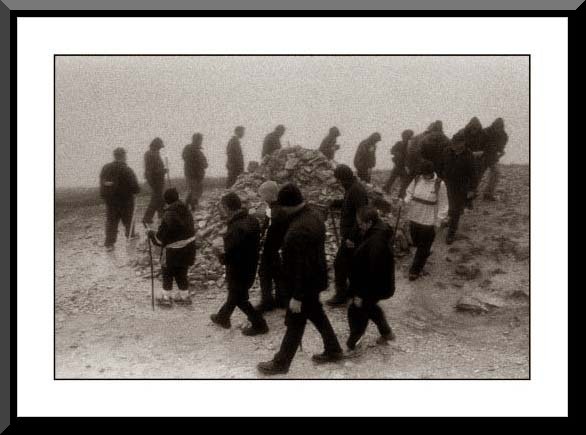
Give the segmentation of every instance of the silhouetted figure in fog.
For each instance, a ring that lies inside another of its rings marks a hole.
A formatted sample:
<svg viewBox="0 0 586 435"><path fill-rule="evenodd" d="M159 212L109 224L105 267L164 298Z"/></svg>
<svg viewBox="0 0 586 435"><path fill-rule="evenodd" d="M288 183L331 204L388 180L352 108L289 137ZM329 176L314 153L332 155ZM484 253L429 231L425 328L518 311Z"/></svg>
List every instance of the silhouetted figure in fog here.
<svg viewBox="0 0 586 435"><path fill-rule="evenodd" d="M500 173L498 165L500 159L505 153L504 149L508 141L508 136L504 129L504 122L502 118L497 118L490 126L484 129L485 143L484 152L481 159L481 171L478 177L479 184L486 170L489 169L489 177L483 195L483 200L496 201L495 193L497 184L500 177Z"/></svg>
<svg viewBox="0 0 586 435"><path fill-rule="evenodd" d="M239 126L234 129L234 135L230 140L227 146L227 162L226 166L228 174L227 179L226 188L230 188L235 182L237 178L244 170L244 160L240 140L243 138L245 131L244 127Z"/></svg>
<svg viewBox="0 0 586 435"><path fill-rule="evenodd" d="M275 151L282 148L280 140L283 135L285 131L285 127L282 125L278 125L273 132L269 133L265 138L263 142L262 152L261 157L265 158L264 157L271 154Z"/></svg>
<svg viewBox="0 0 586 435"><path fill-rule="evenodd" d="M121 220L125 228L126 238L135 236L133 229L131 235L131 230L135 205L135 195L140 192L140 188L135 173L126 163L126 152L124 148L116 148L113 153L114 157L114 161L105 165L102 169L100 175L100 195L106 205L106 235L105 246L108 250L112 250L117 239L118 226Z"/></svg>
<svg viewBox="0 0 586 435"><path fill-rule="evenodd" d="M363 181L367 183L371 183L371 171L376 165L376 146L379 141L381 141L381 135L378 133L374 133L359 144L354 159L354 165L357 171L357 176Z"/></svg>
<svg viewBox="0 0 586 435"><path fill-rule="evenodd" d="M465 138L462 133L458 133L451 139L451 145L444 151L444 159L442 167L441 178L446 182L449 206L449 211L448 232L446 238L446 243L449 244L453 243L458 226L460 217L463 212L467 202L473 195L472 190L475 176L474 165L474 158L472 153L466 146Z"/></svg>
<svg viewBox="0 0 586 435"><path fill-rule="evenodd" d="M402 140L395 143L395 144L391 149L392 160L394 164L393 168L391 170L389 178L382 189L387 193L390 194L394 183L398 178L400 183L403 178L407 176L406 167L405 167L407 152L407 148L408 142L414 134L413 130L403 130L402 136Z"/></svg>
<svg viewBox="0 0 586 435"><path fill-rule="evenodd" d="M152 224L156 212L159 220L162 218L164 206L163 192L165 184L165 176L167 170L160 155L160 149L164 147L163 141L157 137L150 143L149 150L144 155L145 178L151 190L150 200L143 218L143 222L148 225Z"/></svg>
<svg viewBox="0 0 586 435"><path fill-rule="evenodd" d="M319 150L324 156L330 160L333 160L336 152L340 147L336 142L338 137L340 136L340 132L338 128L334 126L330 128L328 135L323 139L320 145Z"/></svg>
<svg viewBox="0 0 586 435"><path fill-rule="evenodd" d="M198 206L203 190L203 180L205 176L205 171L208 166L207 160L202 151L202 144L203 136L199 133L195 133L192 138L192 143L185 146L182 153L182 157L184 161L184 171L188 192L185 201L186 205L190 207L192 211Z"/></svg>

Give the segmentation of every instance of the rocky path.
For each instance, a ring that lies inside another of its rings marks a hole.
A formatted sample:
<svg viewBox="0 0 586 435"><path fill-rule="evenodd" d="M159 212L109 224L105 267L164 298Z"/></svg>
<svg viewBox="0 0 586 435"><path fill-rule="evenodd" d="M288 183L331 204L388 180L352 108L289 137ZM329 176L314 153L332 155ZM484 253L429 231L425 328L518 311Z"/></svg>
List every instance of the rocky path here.
<svg viewBox="0 0 586 435"><path fill-rule="evenodd" d="M504 167L499 203L477 202L477 207L462 218L461 238L447 247L439 234L423 278L414 282L406 280L410 257L398 259L396 296L382 304L398 338L388 346L375 345L377 331L371 324L363 341L362 352L337 364L316 367L310 360L311 354L321 350L320 335L309 325L302 346L286 378L390 378L395 379L482 378L529 378L529 179L527 166ZM226 293L215 285L192 287L194 306L152 311L150 303L150 279L130 265L136 258L136 247L121 237L114 252L106 253L103 248L103 209L99 206L57 210L56 235L56 289L55 298L56 378L258 378L255 368L257 362L269 359L277 349L284 331L282 310L267 314L270 334L252 338L243 337L239 330L245 323L244 315L235 311L232 330L219 329L210 323L209 317L223 302ZM327 312L342 342L348 333L345 310L328 308ZM259 300L256 287L251 294L253 301ZM139 202L138 217L146 205Z"/></svg>

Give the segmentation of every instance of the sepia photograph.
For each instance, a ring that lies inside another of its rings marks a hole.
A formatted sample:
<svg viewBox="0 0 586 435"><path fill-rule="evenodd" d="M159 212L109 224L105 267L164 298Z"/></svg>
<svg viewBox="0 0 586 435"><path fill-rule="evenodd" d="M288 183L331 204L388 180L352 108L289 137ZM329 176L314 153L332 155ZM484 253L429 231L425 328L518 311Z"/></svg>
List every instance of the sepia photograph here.
<svg viewBox="0 0 586 435"><path fill-rule="evenodd" d="M54 55L54 151L55 155L54 252L54 378L64 379L530 379L530 55L132 55Z"/></svg>

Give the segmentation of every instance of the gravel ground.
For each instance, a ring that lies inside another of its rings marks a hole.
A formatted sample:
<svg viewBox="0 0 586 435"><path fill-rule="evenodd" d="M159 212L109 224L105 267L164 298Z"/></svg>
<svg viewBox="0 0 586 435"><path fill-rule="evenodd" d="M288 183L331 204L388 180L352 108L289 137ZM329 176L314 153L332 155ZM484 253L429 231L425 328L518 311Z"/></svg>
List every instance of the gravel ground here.
<svg viewBox="0 0 586 435"><path fill-rule="evenodd" d="M320 337L312 326L308 326L303 343L286 378L490 379L525 379L529 378L529 172L527 166L504 166L498 203L477 201L476 207L462 218L460 236L452 246L445 246L442 232L438 235L424 277L413 282L406 280L410 257L400 258L397 265L397 291L393 298L381 303L398 338L389 345L376 345L377 329L370 325L359 352L337 364L317 366L310 361L311 354L321 351ZM284 310L268 313L269 334L251 338L242 336L239 329L247 322L242 313L235 311L231 330L218 329L209 321L209 315L217 310L225 298L225 290L215 287L191 288L194 306L151 311L150 279L129 265L136 257L135 242L127 242L122 236L112 254L103 249L104 206L59 207L56 214L56 269L55 310L56 378L259 378L255 368L257 362L270 359L277 349L284 332ZM348 332L345 310L326 308L341 342L345 342ZM480 315L454 309L459 301L482 307ZM138 204L137 217L142 215L146 202L142 197ZM250 294L254 303L259 299L256 286ZM330 290L322 295L323 300L331 295Z"/></svg>

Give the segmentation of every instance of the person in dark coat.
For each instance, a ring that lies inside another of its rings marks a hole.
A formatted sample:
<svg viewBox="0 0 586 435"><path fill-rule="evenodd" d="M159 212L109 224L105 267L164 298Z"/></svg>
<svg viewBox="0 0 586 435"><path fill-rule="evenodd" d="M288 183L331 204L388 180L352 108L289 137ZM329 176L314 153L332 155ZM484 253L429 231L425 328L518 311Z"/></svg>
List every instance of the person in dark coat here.
<svg viewBox="0 0 586 435"><path fill-rule="evenodd" d="M394 182L398 179L401 181L407 174L405 166L407 151L407 146L408 142L414 134L413 130L409 130L402 131L402 140L395 143L395 144L391 149L392 160L394 164L389 177L383 188L386 193L390 195Z"/></svg>
<svg viewBox="0 0 586 435"><path fill-rule="evenodd" d="M174 279L179 290L179 295L173 300L180 305L192 305L188 290L189 285L187 276L189 267L194 264L196 253L195 230L193 217L187 206L179 200L179 194L175 188L168 188L163 195L166 205L161 223L157 232L149 230L148 235L155 245L162 247L161 260L163 287L163 294L159 301L159 305L167 307L172 305L171 294Z"/></svg>
<svg viewBox="0 0 586 435"><path fill-rule="evenodd" d="M449 244L453 243L458 226L459 221L467 202L474 194L472 191L475 175L474 166L474 158L472 152L466 146L465 138L463 134L457 132L451 140L451 145L444 151L444 158L441 171L441 177L446 184L448 197L449 206L448 217L448 232L446 238L446 243Z"/></svg>
<svg viewBox="0 0 586 435"><path fill-rule="evenodd" d="M264 312L273 310L275 307L282 308L286 308L288 304L288 297L285 291L285 286L283 282L283 276L281 256L279 252L287 228L285 220L282 215L281 210L277 202L279 188L276 182L270 180L263 183L259 188L259 195L267 205L266 213L261 230L261 235L264 235L264 242L262 248L259 270L259 279L261 294L261 300L259 305L255 307L258 311ZM274 283L275 294L273 298L273 285Z"/></svg>
<svg viewBox="0 0 586 435"><path fill-rule="evenodd" d="M140 192L140 188L135 173L126 163L126 151L122 148L116 148L113 153L114 157L114 161L105 165L100 172L100 195L106 205L106 226L105 231L106 235L104 247L108 250L112 250L117 239L118 226L121 220L125 228L126 237L135 237L134 229L132 223L134 218L135 204L135 195Z"/></svg>
<svg viewBox="0 0 586 435"><path fill-rule="evenodd" d="M354 159L354 165L357 171L357 176L363 181L370 184L371 178L371 171L376 165L376 146L379 141L381 141L381 135L378 133L374 133L361 142L358 147Z"/></svg>
<svg viewBox="0 0 586 435"><path fill-rule="evenodd" d="M409 142L407 149L406 162L406 169L407 175L403 178L403 182L399 194L399 198L404 198L407 188L416 177L422 174L421 170L421 166L424 161L431 161L439 171L443 162L444 151L450 144L449 138L443 133L443 124L441 120L437 120L429 125L427 129L422 133L413 137Z"/></svg>
<svg viewBox="0 0 586 435"><path fill-rule="evenodd" d="M336 151L340 149L340 145L336 143L337 139L340 135L340 131L336 126L330 128L328 135L323 139L320 145L319 150L324 156L330 160L333 160L335 155Z"/></svg>
<svg viewBox="0 0 586 435"><path fill-rule="evenodd" d="M342 359L343 353L331 324L320 303L319 294L328 288L328 280L325 250L325 225L321 218L306 205L299 189L294 184L287 184L279 190L278 203L288 218L288 226L284 239L282 248L284 269L286 274L286 281L292 296L285 318L286 331L279 350L270 361L258 363L257 368L261 373L269 375L288 372L289 368L302 339L307 321L311 321L321 335L324 345L324 353L313 355L312 360L317 363L333 362Z"/></svg>
<svg viewBox="0 0 586 435"><path fill-rule="evenodd" d="M471 183L470 190L474 193L467 201L466 207L473 208L473 200L477 195L477 189L480 181L482 170L482 157L486 144L486 135L481 123L477 117L473 117L464 128L460 131L464 137L465 147L472 152L474 167L474 176Z"/></svg>
<svg viewBox="0 0 586 435"><path fill-rule="evenodd" d="M244 170L244 160L240 140L243 138L245 130L243 126L237 126L234 131L234 135L230 140L227 146L227 162L226 166L228 174L227 179L226 188L230 188L235 182L237 178Z"/></svg>
<svg viewBox="0 0 586 435"><path fill-rule="evenodd" d="M282 125L278 125L273 132L269 133L265 138L263 142L262 151L261 157L263 158L267 155L271 154L282 147L280 140L283 135L284 135L285 131L285 127Z"/></svg>
<svg viewBox="0 0 586 435"><path fill-rule="evenodd" d="M356 212L362 207L368 205L368 195L363 185L354 175L352 171L348 166L341 164L334 171L334 176L341 184L345 191L344 199L338 200L334 200L330 203L330 207L334 209L341 209L340 229L341 243L338 249L334 263L335 279L335 295L325 303L331 306L342 306L346 304L348 297L348 281L350 266L354 248L359 238L359 231L356 222Z"/></svg>
<svg viewBox="0 0 586 435"><path fill-rule="evenodd" d="M160 155L160 149L164 147L163 141L157 137L150 143L149 150L144 154L145 178L151 190L150 200L143 218L143 223L149 225L153 223L153 218L156 212L159 219L162 219L164 204L163 193L165 182L165 175L167 170Z"/></svg>
<svg viewBox="0 0 586 435"><path fill-rule="evenodd" d="M505 153L504 149L508 141L508 136L504 129L504 120L498 117L491 125L484 130L485 142L484 152L482 156L481 171L477 179L479 183L487 169L489 170L489 177L483 195L483 200L496 201L495 193L497 184L500 177L500 173L498 165L500 159Z"/></svg>
<svg viewBox="0 0 586 435"><path fill-rule="evenodd" d="M241 199L232 191L221 198L220 207L223 216L227 221L228 228L224 238L224 252L216 252L220 261L226 268L226 279L228 287L228 295L227 300L217 313L210 316L212 322L226 329L231 328L230 317L237 306L247 317L251 325L241 330L244 335L251 336L268 333L268 326L261 313L255 310L249 300L249 290L253 285L256 275L259 252L260 234L260 227L257 219L250 215L247 209L242 208Z"/></svg>
<svg viewBox="0 0 586 435"><path fill-rule="evenodd" d="M385 317L385 315L378 302L393 296L395 289L394 256L392 245L392 229L380 219L376 209L366 206L358 210L357 220L362 236L361 242L356 248L352 258L350 278L350 294L352 301L348 309L348 317L350 333L346 343L349 350L354 350L356 345L365 333L369 320L373 321L379 330L380 336L378 342L385 343L390 340L394 340L395 336Z"/></svg>
<svg viewBox="0 0 586 435"><path fill-rule="evenodd" d="M192 143L185 146L182 153L182 157L184 161L184 172L188 189L188 193L184 202L190 207L192 211L198 206L203 190L203 180L205 176L205 171L208 166L207 160L202 151L202 144L203 136L199 133L195 133L192 138Z"/></svg>

